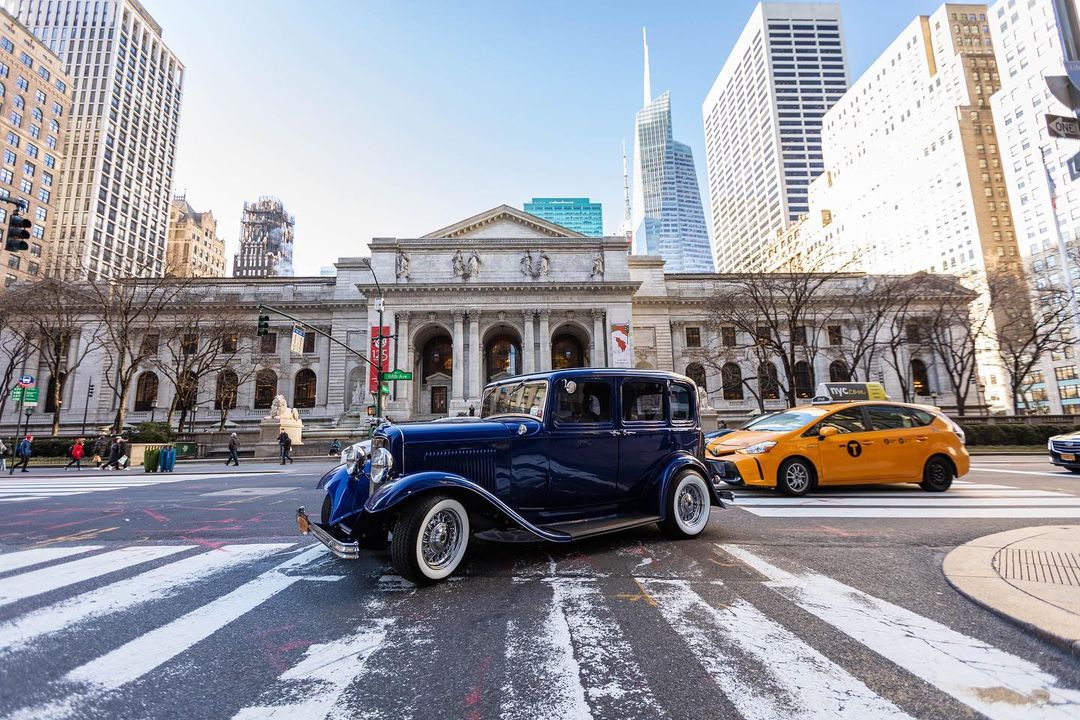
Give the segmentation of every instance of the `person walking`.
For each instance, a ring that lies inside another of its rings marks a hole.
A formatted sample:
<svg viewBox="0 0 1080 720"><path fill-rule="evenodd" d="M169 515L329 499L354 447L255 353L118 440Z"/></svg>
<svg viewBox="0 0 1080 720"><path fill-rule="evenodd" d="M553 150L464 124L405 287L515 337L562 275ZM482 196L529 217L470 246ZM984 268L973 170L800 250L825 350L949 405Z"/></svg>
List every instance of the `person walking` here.
<svg viewBox="0 0 1080 720"><path fill-rule="evenodd" d="M97 470L102 468L110 448L110 438L103 430L95 440L93 448L93 461Z"/></svg>
<svg viewBox="0 0 1080 720"><path fill-rule="evenodd" d="M108 455L103 467L119 470L121 462L121 457L123 453L122 438L118 436L113 439L108 450Z"/></svg>
<svg viewBox="0 0 1080 720"><path fill-rule="evenodd" d="M78 438L71 448L69 454L71 459L65 467L65 471L75 464L77 470L81 472L81 461L85 454L84 441L82 438Z"/></svg>
<svg viewBox="0 0 1080 720"><path fill-rule="evenodd" d="M9 448L0 439L0 473L7 471L7 461L6 456L9 450Z"/></svg>
<svg viewBox="0 0 1080 720"><path fill-rule="evenodd" d="M233 432L230 436L228 444L228 448L229 456L225 464L227 466L234 462L237 467L239 464L238 454L239 444L237 433Z"/></svg>
<svg viewBox="0 0 1080 720"><path fill-rule="evenodd" d="M28 465L32 452L32 448L33 436L28 434L17 444L15 451L16 460L11 469L11 474L21 466L21 472L28 472Z"/></svg>
<svg viewBox="0 0 1080 720"><path fill-rule="evenodd" d="M283 427L278 437L279 446L280 450L281 464L293 463L293 460L290 455L292 442L291 438L285 429Z"/></svg>

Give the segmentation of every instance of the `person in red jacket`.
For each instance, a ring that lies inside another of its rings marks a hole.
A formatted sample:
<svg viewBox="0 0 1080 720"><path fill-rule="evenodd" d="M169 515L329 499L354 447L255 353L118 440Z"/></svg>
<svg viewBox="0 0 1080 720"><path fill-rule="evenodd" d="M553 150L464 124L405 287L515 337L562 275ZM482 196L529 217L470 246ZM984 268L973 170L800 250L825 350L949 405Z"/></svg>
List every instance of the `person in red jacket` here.
<svg viewBox="0 0 1080 720"><path fill-rule="evenodd" d="M71 459L65 468L65 470L69 469L72 465L75 465L78 471L81 471L81 461L85 454L84 441L82 438L78 438L70 450L70 455Z"/></svg>

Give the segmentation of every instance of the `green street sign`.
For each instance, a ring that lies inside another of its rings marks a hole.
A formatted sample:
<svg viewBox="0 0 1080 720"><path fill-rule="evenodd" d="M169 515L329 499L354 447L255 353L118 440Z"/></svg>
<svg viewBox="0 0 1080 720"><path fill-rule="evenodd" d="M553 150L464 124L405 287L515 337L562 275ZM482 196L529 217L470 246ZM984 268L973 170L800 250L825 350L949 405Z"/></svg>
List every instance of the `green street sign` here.
<svg viewBox="0 0 1080 720"><path fill-rule="evenodd" d="M381 373L381 378L384 382L389 381L405 381L412 380L413 376L412 372L405 371L398 369Z"/></svg>
<svg viewBox="0 0 1080 720"><path fill-rule="evenodd" d="M22 399L23 391L23 387L14 387L11 391L11 399L14 401L18 401Z"/></svg>
<svg viewBox="0 0 1080 720"><path fill-rule="evenodd" d="M380 387L380 393L385 395L389 394L390 390L388 385L384 384L383 383Z"/></svg>
<svg viewBox="0 0 1080 720"><path fill-rule="evenodd" d="M37 404L39 397L39 388L34 387L25 389L23 396L23 402Z"/></svg>

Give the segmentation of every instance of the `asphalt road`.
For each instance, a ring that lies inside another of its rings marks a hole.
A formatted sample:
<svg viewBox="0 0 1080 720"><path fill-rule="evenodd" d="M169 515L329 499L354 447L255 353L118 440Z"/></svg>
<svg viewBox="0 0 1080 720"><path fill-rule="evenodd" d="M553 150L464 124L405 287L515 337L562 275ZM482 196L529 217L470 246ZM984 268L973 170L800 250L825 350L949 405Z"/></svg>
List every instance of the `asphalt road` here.
<svg viewBox="0 0 1080 720"><path fill-rule="evenodd" d="M212 466L181 466L175 476L34 471L0 479L0 718L426 718L1021 718L1080 718L1080 661L959 596L942 577L941 560L951 548L980 536L1017 527L1080 522L1080 477L1058 471L1040 458L982 457L968 477L943 496L892 485L847 489L796 502L766 492L739 490L739 507L715 511L704 535L693 541L672 542L650 527L568 546L474 542L455 579L420 591L393 575L386 555L372 552L353 562L335 560L294 529L295 507L319 508L322 494L313 488L323 464L242 465L239 472Z"/></svg>

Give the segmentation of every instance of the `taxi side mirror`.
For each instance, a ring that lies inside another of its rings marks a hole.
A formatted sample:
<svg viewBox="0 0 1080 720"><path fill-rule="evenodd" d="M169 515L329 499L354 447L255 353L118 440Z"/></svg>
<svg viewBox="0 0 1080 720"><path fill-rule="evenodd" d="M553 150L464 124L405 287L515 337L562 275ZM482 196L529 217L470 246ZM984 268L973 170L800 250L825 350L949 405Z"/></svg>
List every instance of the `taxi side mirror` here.
<svg viewBox="0 0 1080 720"><path fill-rule="evenodd" d="M822 439L836 435L840 432L835 426L827 425L821 428L818 432L819 439Z"/></svg>

